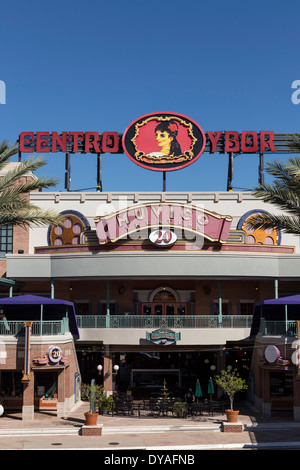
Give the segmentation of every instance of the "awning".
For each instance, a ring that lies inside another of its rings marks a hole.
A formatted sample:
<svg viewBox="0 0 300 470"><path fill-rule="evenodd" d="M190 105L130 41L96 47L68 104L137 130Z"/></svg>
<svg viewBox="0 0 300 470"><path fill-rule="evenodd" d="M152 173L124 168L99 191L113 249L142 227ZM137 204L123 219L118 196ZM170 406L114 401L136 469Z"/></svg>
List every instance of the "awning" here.
<svg viewBox="0 0 300 470"><path fill-rule="evenodd" d="M283 321L287 320L286 314L288 313L288 320L300 320L300 295L292 295L292 296L270 299L255 303L250 336L258 334L261 317L268 321Z"/></svg>
<svg viewBox="0 0 300 470"><path fill-rule="evenodd" d="M31 295L19 295L21 296L16 296L4 298L0 298L0 305L3 309L3 313L8 321L39 321L41 318L41 311L43 320L48 321L60 320L67 316L69 320L69 324L71 333L79 337L79 332L74 305L74 303L63 300Z"/></svg>

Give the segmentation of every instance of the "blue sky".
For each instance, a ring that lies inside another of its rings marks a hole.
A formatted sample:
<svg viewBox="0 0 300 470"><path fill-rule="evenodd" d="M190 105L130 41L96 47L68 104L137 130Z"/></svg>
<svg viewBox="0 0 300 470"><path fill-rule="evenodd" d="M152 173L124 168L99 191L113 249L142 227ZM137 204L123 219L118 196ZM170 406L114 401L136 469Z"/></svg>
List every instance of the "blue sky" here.
<svg viewBox="0 0 300 470"><path fill-rule="evenodd" d="M235 0L221 1L188 0L184 2L171 0L145 2L134 0L115 0L111 2L99 0L66 0L46 2L27 0L2 3L0 24L1 56L0 79L6 83L6 105L0 105L0 140L7 139L13 144L21 131L116 131L122 134L127 126L138 117L151 112L169 111L183 114L196 121L205 131L228 130L272 130L276 133L299 132L300 106L292 103L292 81L300 80L299 59L299 33L298 2L294 0L281 1L271 0L244 2ZM167 191L226 191L228 156L204 154L191 167L167 173ZM136 166L126 155L103 154L103 191L162 191L162 174ZM96 157L91 155L74 155L71 160L72 177L71 189L96 188ZM252 189L258 182L258 155L236 157L234 163L233 187ZM64 190L64 154L49 154L45 157L47 164L40 173L58 177L60 182L55 190ZM278 156L282 161L288 157Z"/></svg>

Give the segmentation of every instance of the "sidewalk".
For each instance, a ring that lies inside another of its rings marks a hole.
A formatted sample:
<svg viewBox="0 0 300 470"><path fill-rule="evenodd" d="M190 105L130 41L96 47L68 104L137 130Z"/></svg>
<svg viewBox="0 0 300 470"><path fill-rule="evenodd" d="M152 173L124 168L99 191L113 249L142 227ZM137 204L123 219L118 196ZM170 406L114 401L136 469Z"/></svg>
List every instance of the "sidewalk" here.
<svg viewBox="0 0 300 470"><path fill-rule="evenodd" d="M4 450L31 449L71 449L76 450L88 449L109 450L114 452L126 449L135 450L196 450L282 448L300 448L300 423L295 422L288 416L265 418L251 407L244 405L240 407L239 421L244 424L244 431L237 433L222 432L222 424L226 419L225 415L186 417L188 418L163 417L147 418L149 417L99 415L98 424L103 424L102 436L80 436L81 427L85 424L84 413L89 408L89 404L81 402L63 418L56 417L54 413L36 413L34 421L30 422L24 422L20 413L5 413L0 419L0 449Z"/></svg>

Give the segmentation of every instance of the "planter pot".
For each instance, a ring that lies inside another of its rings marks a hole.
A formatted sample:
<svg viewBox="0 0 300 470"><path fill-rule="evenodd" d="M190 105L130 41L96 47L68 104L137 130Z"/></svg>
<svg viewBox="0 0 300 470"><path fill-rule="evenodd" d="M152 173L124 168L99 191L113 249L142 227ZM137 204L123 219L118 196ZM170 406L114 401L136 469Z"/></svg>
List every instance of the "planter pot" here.
<svg viewBox="0 0 300 470"><path fill-rule="evenodd" d="M225 410L225 411L227 418L227 422L232 423L237 423L238 419L239 410L232 410L234 411L227 409L229 410Z"/></svg>
<svg viewBox="0 0 300 470"><path fill-rule="evenodd" d="M84 413L86 421L86 425L89 426L95 426L97 425L97 421L99 414L98 412L88 412Z"/></svg>

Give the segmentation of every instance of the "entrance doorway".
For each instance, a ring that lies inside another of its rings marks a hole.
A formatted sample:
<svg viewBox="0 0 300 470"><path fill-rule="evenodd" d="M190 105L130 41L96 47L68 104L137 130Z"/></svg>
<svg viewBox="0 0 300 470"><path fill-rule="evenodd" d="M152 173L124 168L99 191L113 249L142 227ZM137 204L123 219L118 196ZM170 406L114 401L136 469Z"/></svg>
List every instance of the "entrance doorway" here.
<svg viewBox="0 0 300 470"><path fill-rule="evenodd" d="M171 316L174 315L187 315L187 303L167 302L155 302L151 303L149 302L147 303L142 303L142 315L160 315L162 316L167 315Z"/></svg>
<svg viewBox="0 0 300 470"><path fill-rule="evenodd" d="M140 314L145 315L171 316L176 315L188 315L188 303L184 302L180 302L180 297L178 293L174 290L170 288L165 287L163 288L159 288L152 292L149 298L148 302L142 302L141 307Z"/></svg>

